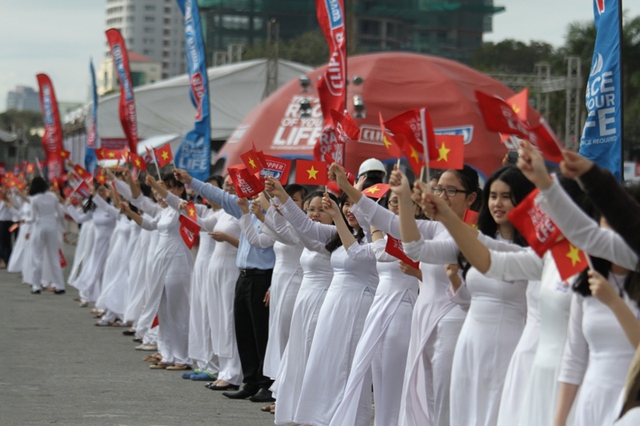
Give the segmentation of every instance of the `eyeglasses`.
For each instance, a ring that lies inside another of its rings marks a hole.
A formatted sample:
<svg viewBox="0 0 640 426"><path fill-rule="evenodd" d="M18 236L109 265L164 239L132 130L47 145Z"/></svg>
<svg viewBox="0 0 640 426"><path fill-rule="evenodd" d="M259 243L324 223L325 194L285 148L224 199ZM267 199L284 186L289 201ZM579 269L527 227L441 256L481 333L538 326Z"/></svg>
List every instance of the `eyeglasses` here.
<svg viewBox="0 0 640 426"><path fill-rule="evenodd" d="M393 207L398 206L399 202L398 198L392 198L388 200L388 205Z"/></svg>
<svg viewBox="0 0 640 426"><path fill-rule="evenodd" d="M468 194L470 191L461 190L453 187L441 188L443 187L433 187L431 188L434 193L435 194L439 196L440 195L444 192L447 196L447 197L451 198L455 197L458 193Z"/></svg>
<svg viewBox="0 0 640 426"><path fill-rule="evenodd" d="M306 212L308 214L320 214L324 213L324 210L322 209L317 209L317 210L314 208L308 208Z"/></svg>

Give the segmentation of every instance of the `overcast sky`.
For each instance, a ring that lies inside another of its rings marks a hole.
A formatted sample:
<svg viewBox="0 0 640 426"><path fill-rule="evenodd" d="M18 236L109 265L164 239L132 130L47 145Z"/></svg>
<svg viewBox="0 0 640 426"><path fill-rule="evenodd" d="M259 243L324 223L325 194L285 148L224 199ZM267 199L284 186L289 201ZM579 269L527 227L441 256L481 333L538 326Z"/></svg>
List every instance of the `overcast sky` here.
<svg viewBox="0 0 640 426"><path fill-rule="evenodd" d="M59 101L84 101L88 100L89 76L89 61L92 56L96 69L103 57L105 38L104 33L106 0L0 0L0 111L6 110L6 93L17 85L25 85L37 88L35 74L45 72L51 77ZM497 41L509 38L525 41L534 40L545 41L557 46L562 45L568 24L577 20L592 20L592 0L494 0L495 5L506 6L506 11L495 16L493 22L493 32L485 35L485 40ZM624 0L624 8L633 16L640 15L640 0Z"/></svg>

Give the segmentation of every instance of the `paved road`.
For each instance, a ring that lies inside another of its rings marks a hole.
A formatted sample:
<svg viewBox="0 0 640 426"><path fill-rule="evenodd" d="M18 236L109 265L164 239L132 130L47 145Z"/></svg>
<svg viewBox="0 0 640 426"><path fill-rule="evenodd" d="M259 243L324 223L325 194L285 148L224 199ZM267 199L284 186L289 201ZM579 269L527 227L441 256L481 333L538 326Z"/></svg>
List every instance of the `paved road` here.
<svg viewBox="0 0 640 426"><path fill-rule="evenodd" d="M203 387L203 383L183 380L180 372L150 370L147 363L141 361L145 353L133 349L136 344L121 334L122 328L97 328L88 309L79 307L72 299L78 292L68 287L66 295L59 296L49 292L31 296L29 287L20 283L19 276L0 270L0 425L95 425L142 426L209 425L216 426L273 425L273 416L259 411L261 405L247 401L233 401ZM65 246L65 254L71 266L74 246Z"/></svg>

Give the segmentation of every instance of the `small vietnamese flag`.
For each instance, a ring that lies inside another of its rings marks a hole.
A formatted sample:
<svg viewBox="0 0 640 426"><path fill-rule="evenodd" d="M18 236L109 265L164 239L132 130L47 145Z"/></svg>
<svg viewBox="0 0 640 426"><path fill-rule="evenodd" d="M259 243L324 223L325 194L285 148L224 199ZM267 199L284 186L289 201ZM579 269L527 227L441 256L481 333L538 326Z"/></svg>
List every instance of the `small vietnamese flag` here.
<svg viewBox="0 0 640 426"><path fill-rule="evenodd" d="M390 188L389 184L380 183L373 185L362 191L362 194L370 198L376 199L380 199L383 197L389 192Z"/></svg>
<svg viewBox="0 0 640 426"><path fill-rule="evenodd" d="M79 178L86 180L90 180L92 179L92 175L86 170L84 168L77 164L76 163L73 167L73 172L77 174Z"/></svg>
<svg viewBox="0 0 640 426"><path fill-rule="evenodd" d="M106 176L101 168L98 168L96 169L97 173L95 179L100 185L104 185L105 184L107 180Z"/></svg>
<svg viewBox="0 0 640 426"><path fill-rule="evenodd" d="M173 156L171 148L170 143L168 143L159 148L153 148L154 153L158 167L163 167L172 162L173 160Z"/></svg>
<svg viewBox="0 0 640 426"><path fill-rule="evenodd" d="M430 159L429 167L437 169L450 169L461 170L464 166L464 139L462 135L435 135L437 146L438 156Z"/></svg>
<svg viewBox="0 0 640 426"><path fill-rule="evenodd" d="M382 141L386 149L390 155L396 158L400 159L402 156L402 147L404 138L400 135L396 136L391 136L386 130L382 116L380 111L379 113L379 121L381 129L382 135Z"/></svg>
<svg viewBox="0 0 640 426"><path fill-rule="evenodd" d="M146 171L146 163L143 157L135 153L131 152L129 152L129 157L130 163L134 168L139 170Z"/></svg>
<svg viewBox="0 0 640 426"><path fill-rule="evenodd" d="M61 158L65 159L69 159L70 157L70 152L65 150L61 150L59 154Z"/></svg>
<svg viewBox="0 0 640 426"><path fill-rule="evenodd" d="M462 220L463 220L464 223L469 225L476 229L478 228L477 224L479 213L473 210L467 209L466 209Z"/></svg>
<svg viewBox="0 0 640 426"><path fill-rule="evenodd" d="M186 206L186 209L187 217L193 221L197 223L197 214L196 207L194 201L189 201Z"/></svg>
<svg viewBox="0 0 640 426"><path fill-rule="evenodd" d="M402 243L401 241L392 237L392 236L387 234L387 243L385 248L385 252L397 258L415 269L419 269L419 262L414 262L404 253Z"/></svg>
<svg viewBox="0 0 640 426"><path fill-rule="evenodd" d="M255 151L252 149L240 155L242 161L246 168L252 173L257 173L261 171L265 166Z"/></svg>
<svg viewBox="0 0 640 426"><path fill-rule="evenodd" d="M571 244L565 237L551 248L551 251L562 280L565 280L574 275L582 271L588 267L588 261L584 252Z"/></svg>
<svg viewBox="0 0 640 426"><path fill-rule="evenodd" d="M25 170L27 174L33 174L35 170L35 165L32 163L28 162L26 165Z"/></svg>
<svg viewBox="0 0 640 426"><path fill-rule="evenodd" d="M111 150L104 148L100 148L96 150L95 149L96 158L99 160L117 160L122 158L122 152L119 150Z"/></svg>
<svg viewBox="0 0 640 426"><path fill-rule="evenodd" d="M322 161L296 160L296 177L295 182L304 185L317 185L322 186L327 184L328 180L327 164Z"/></svg>

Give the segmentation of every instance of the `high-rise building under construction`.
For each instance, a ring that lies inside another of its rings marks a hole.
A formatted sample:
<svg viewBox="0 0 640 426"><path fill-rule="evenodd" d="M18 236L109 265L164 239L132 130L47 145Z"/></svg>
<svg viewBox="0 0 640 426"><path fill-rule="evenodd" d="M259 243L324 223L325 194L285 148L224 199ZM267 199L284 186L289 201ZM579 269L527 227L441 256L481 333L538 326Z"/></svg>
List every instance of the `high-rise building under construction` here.
<svg viewBox="0 0 640 426"><path fill-rule="evenodd" d="M468 63L475 51L481 46L483 33L491 31L492 18L494 14L503 11L503 7L495 7L492 0L345 0L345 11L350 52L409 51L437 55ZM275 18L279 23L280 38L284 40L294 38L304 33L318 28L314 0L198 0L204 33L208 59L214 60L216 52L227 52L231 46L251 46L267 37L267 22Z"/></svg>

